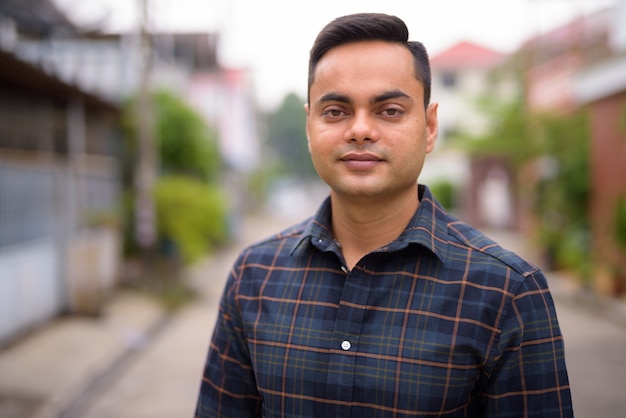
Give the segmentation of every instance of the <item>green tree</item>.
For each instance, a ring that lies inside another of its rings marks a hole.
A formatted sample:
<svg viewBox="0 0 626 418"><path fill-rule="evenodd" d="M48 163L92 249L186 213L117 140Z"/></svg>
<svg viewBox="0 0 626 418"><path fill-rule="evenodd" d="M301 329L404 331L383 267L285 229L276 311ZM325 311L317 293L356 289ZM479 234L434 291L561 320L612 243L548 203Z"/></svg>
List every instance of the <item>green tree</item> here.
<svg viewBox="0 0 626 418"><path fill-rule="evenodd" d="M534 166L536 180L518 177L518 182L534 181L534 192L532 209L541 226L539 233L541 243L557 268L577 269L581 274L586 275L590 264L589 222L590 184L590 140L586 114L583 110L561 115L545 113L530 113L524 106L522 100L507 104L493 103L484 108L492 116L493 128L486 136L466 139L468 149L472 155L497 156L506 160L519 173L523 167Z"/></svg>
<svg viewBox="0 0 626 418"><path fill-rule="evenodd" d="M520 99L507 103L502 103L487 99L480 100L478 105L483 112L489 115L491 122L491 128L487 134L478 137L462 136L463 143L471 155L482 155L497 156L505 159L516 169L529 160L540 154L540 145L532 131L535 124L532 117L525 109L525 105Z"/></svg>
<svg viewBox="0 0 626 418"><path fill-rule="evenodd" d="M210 181L216 180L221 168L221 160L219 154L216 132L208 126L199 115L178 97L166 91L160 91L154 94L155 110L155 127L161 159L161 170L166 173L182 174Z"/></svg>
<svg viewBox="0 0 626 418"><path fill-rule="evenodd" d="M315 172L309 154L306 133L306 114L304 110L305 100L294 93L286 95L278 109L268 116L268 124L266 144L270 151L277 160L282 172L305 178L315 176Z"/></svg>
<svg viewBox="0 0 626 418"><path fill-rule="evenodd" d="M227 216L227 201L223 189L189 177L168 175L160 177L155 187L154 194L155 198L159 233L162 242L166 247L168 251L175 251L184 263L190 263L196 261L209 251L212 247L223 242L227 235L227 226L225 221ZM167 244L175 244L174 248Z"/></svg>
<svg viewBox="0 0 626 418"><path fill-rule="evenodd" d="M534 209L541 222L541 233L542 241L553 254L556 267L576 269L584 276L589 275L590 259L589 233L590 225L589 213L591 182L590 159L590 138L585 114L580 111L566 116L542 115L539 120L538 135L543 146L541 149L543 161L548 161L551 167L539 182Z"/></svg>
<svg viewBox="0 0 626 418"><path fill-rule="evenodd" d="M208 181L215 181L222 167L222 162L219 152L216 131L208 126L199 114L180 98L169 91L161 90L152 94L152 102L154 118L154 132L158 148L159 162L159 171L163 173L178 174L194 177ZM135 143L136 131L136 122L134 112L134 97L126 103L124 117L124 126L127 138L126 149L127 161L126 180L133 178L131 169L136 159L137 148Z"/></svg>
<svg viewBox="0 0 626 418"><path fill-rule="evenodd" d="M161 254L167 256L177 253L184 263L194 261L204 252L225 239L227 220L226 197L217 184L223 163L219 153L216 134L184 100L167 91L157 91L152 94L155 139L157 144L159 164L158 174L153 195L155 200L158 236ZM132 194L133 170L137 155L136 136L136 123L134 111L134 99L130 99L125 108L124 123L127 139L125 152L124 175L127 190ZM136 249L132 235L134 218L133 201L130 197L126 201L126 215L127 223L125 244L126 254L135 254Z"/></svg>

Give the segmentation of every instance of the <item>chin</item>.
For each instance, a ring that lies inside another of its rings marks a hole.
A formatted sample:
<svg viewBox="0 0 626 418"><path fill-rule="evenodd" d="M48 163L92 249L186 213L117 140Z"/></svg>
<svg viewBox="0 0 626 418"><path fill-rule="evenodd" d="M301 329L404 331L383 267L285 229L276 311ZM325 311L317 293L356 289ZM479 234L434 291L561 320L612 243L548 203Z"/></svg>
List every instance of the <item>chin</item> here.
<svg viewBox="0 0 626 418"><path fill-rule="evenodd" d="M335 191L335 194L340 195L345 197L358 198L374 198L379 197L386 194L384 188L374 186L370 185L348 185L350 186L343 185L343 186L331 187L331 189Z"/></svg>

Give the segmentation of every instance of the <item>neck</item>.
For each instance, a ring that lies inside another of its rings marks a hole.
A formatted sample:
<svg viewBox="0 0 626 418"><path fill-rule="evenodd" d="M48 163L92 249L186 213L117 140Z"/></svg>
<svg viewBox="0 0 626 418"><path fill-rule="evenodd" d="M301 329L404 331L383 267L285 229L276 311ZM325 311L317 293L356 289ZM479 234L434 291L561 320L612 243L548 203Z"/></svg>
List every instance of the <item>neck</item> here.
<svg viewBox="0 0 626 418"><path fill-rule="evenodd" d="M415 213L419 205L417 189L412 194L392 199L379 199L365 198L361 199L347 198L338 195L331 192L332 218L332 227L335 238L341 245L343 254L348 268L352 268L366 254L388 244L400 236Z"/></svg>

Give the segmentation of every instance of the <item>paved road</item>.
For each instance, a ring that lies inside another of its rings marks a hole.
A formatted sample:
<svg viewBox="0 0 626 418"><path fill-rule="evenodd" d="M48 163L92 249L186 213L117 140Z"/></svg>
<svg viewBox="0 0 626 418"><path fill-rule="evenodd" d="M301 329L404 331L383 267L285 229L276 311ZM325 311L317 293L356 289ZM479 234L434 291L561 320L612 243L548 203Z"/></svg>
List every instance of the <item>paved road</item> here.
<svg viewBox="0 0 626 418"><path fill-rule="evenodd" d="M62 418L168 418L193 416L203 365L207 352L209 340L216 317L218 301L227 275L242 246L267 236L296 221L287 216L280 219L249 220L242 231L241 244L218 253L212 258L194 267L189 276L190 283L201 293L200 300L181 309L169 322L162 332L120 371L108 377Z"/></svg>
<svg viewBox="0 0 626 418"><path fill-rule="evenodd" d="M211 261L199 266L192 275L191 281L204 291L202 300L186 307L176 315L154 341L150 344L119 373L90 397L85 398L82 406L73 411L72 417L107 418L153 418L192 417L203 364L216 312L216 302L219 297L224 279L236 255L236 250L232 249L221 254ZM626 327L611 321L586 306L582 306L572 301L563 290L562 279L548 275L554 287L559 318L566 341L566 352L577 418L624 418L626 414L626 398L624 390L624 379L626 375ZM280 224L264 222L246 226L248 234L244 240L249 242L276 229Z"/></svg>
<svg viewBox="0 0 626 418"><path fill-rule="evenodd" d="M626 390L623 385L626 378L626 327L610 320L591 309L582 307L574 302L557 298L557 312L566 344L566 356L575 411L577 418L626 418Z"/></svg>

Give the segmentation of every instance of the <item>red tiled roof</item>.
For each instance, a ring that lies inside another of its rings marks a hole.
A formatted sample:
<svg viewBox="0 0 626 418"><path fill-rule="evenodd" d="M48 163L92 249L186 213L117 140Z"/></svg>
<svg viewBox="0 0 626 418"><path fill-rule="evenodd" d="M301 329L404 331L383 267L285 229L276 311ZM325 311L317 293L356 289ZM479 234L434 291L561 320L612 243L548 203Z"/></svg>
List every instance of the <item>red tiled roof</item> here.
<svg viewBox="0 0 626 418"><path fill-rule="evenodd" d="M540 34L535 35L524 42L522 48L529 48L544 45L558 45L563 49L568 49L569 46L591 41L595 38L607 38L608 34L611 30L611 20L613 17L614 10L607 8L585 15L580 16L562 25L555 27Z"/></svg>
<svg viewBox="0 0 626 418"><path fill-rule="evenodd" d="M439 69L476 68L491 68L501 63L504 57L504 54L468 41L463 41L456 44L431 58L431 67Z"/></svg>

